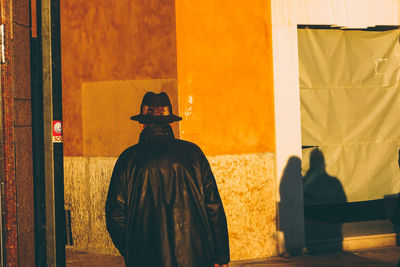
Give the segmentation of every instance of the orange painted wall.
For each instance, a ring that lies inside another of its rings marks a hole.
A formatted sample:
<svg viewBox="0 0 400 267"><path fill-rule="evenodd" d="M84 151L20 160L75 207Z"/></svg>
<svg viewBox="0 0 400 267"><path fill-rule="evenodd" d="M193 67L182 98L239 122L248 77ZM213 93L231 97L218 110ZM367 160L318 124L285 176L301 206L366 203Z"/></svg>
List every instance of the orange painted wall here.
<svg viewBox="0 0 400 267"><path fill-rule="evenodd" d="M275 150L275 142L273 92L272 39L270 1L264 0L242 1L186 0L176 2L176 12L178 71L178 81L180 109L180 114L185 119L180 123L181 139L191 140L200 145L207 155L211 155L262 152Z"/></svg>
<svg viewBox="0 0 400 267"><path fill-rule="evenodd" d="M177 79L176 52L175 5L174 0L157 1L127 0L109 1L103 0L61 0L61 33L62 67L63 105L64 134L64 156L83 156L82 134L86 125L82 125L82 99L81 92L82 84L90 82L128 80L165 79ZM133 114L139 111L138 107L132 107ZM108 99L99 99L106 103ZM93 144L101 147L105 144ZM96 95L100 98L108 96ZM113 139L112 135L106 139ZM130 122L128 117L126 123Z"/></svg>

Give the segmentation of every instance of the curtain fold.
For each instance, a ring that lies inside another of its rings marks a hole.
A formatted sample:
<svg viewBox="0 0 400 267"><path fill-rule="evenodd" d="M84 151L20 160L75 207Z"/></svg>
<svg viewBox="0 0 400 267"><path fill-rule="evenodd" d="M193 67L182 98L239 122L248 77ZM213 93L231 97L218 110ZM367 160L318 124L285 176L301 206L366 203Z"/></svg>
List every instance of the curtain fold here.
<svg viewBox="0 0 400 267"><path fill-rule="evenodd" d="M400 30L379 32L330 30L298 29L301 112L302 146L318 146L324 157L324 166L327 173L340 181L348 201L363 201L383 198L400 192L399 148L400 136ZM312 148L303 149L303 175L310 171L309 159ZM318 191L320 187L309 187Z"/></svg>

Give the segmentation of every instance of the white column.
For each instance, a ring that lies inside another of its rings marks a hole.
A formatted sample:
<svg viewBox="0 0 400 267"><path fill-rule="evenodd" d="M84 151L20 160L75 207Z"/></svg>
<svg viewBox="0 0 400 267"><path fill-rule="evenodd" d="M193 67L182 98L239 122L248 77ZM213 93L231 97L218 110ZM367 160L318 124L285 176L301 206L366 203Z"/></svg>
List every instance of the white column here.
<svg viewBox="0 0 400 267"><path fill-rule="evenodd" d="M286 252L295 253L300 253L304 245L304 227L302 178L301 173L301 134L299 80L298 62L297 25L272 25L274 76L275 111L276 129L276 182L278 221L278 235L279 253L282 254Z"/></svg>

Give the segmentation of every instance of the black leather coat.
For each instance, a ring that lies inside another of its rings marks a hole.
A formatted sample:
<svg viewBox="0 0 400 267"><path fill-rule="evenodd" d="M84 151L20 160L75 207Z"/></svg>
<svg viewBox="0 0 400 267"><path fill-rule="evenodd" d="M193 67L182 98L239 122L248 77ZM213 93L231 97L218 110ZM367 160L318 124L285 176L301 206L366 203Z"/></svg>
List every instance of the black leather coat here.
<svg viewBox="0 0 400 267"><path fill-rule="evenodd" d="M139 143L125 150L118 159L113 171L106 203L106 222L108 230L113 242L125 259L126 266L156 267L204 267L213 266L213 263L224 264L230 261L227 226L225 214L215 180L207 160L199 147L194 144L174 138L171 127L167 124L153 128L146 128L142 131Z"/></svg>

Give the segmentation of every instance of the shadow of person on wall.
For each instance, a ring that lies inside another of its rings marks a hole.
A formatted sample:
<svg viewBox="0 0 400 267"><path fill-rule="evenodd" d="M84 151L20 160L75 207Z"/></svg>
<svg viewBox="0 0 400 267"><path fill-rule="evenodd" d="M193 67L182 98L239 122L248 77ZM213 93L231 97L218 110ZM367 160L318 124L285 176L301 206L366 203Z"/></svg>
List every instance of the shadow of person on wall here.
<svg viewBox="0 0 400 267"><path fill-rule="evenodd" d="M279 188L280 194L280 201L278 207L279 213L279 223L278 227L280 232L283 233L283 238L284 246L280 243L280 253L289 256L301 254L304 246L304 225L303 202L302 185L303 179L301 171L301 159L292 155L289 159L283 173Z"/></svg>
<svg viewBox="0 0 400 267"><path fill-rule="evenodd" d="M330 176L326 171L325 157L320 149L316 148L310 153L310 167L303 179L304 205L305 231L306 247L309 253L331 250L342 250L342 224L344 216L344 205L347 201L346 195L338 178ZM326 243L326 247L322 246L323 242L318 242L318 240L330 240L333 242Z"/></svg>

